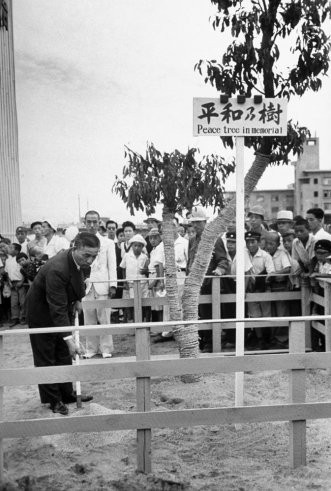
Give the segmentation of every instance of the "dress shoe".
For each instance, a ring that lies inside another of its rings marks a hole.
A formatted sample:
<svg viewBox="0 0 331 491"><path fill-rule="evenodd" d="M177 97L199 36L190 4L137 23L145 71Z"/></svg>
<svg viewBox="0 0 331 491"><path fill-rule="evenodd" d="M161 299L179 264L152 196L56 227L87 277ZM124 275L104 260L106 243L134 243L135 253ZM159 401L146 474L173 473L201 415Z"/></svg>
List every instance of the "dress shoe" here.
<svg viewBox="0 0 331 491"><path fill-rule="evenodd" d="M71 396L64 398L64 402L67 404L76 403L77 401L77 396L75 392L71 394ZM92 400L93 400L93 396L88 394L82 394L81 397L81 401L84 402L88 402Z"/></svg>
<svg viewBox="0 0 331 491"><path fill-rule="evenodd" d="M54 413L58 413L62 415L68 415L69 411L68 407L61 401L59 401L51 405L51 408Z"/></svg>
<svg viewBox="0 0 331 491"><path fill-rule="evenodd" d="M11 328L19 324L20 323L19 319L13 319L11 323L9 324L9 328Z"/></svg>

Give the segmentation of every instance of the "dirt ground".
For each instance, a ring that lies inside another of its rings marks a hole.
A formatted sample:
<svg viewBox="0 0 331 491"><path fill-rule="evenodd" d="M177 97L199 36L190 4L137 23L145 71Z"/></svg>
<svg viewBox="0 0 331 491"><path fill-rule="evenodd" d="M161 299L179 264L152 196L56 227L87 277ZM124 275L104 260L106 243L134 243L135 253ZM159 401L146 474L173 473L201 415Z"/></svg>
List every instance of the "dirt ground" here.
<svg viewBox="0 0 331 491"><path fill-rule="evenodd" d="M307 438L307 466L292 470L289 465L288 452L288 423L272 423L214 426L203 426L153 430L152 437L152 475L136 474L136 433L132 431L95 434L66 435L4 440L5 483L0 490L56 491L109 490L133 491L138 490L292 490L331 490L331 420L308 421ZM152 379L152 409L158 410L229 406L234 405L234 375L205 375L200 382L193 384L184 384L177 378ZM95 396L90 409L111 411L135 411L135 380L116 380L83 384L83 390ZM245 375L245 401L247 405L279 403L288 400L288 372L269 372ZM4 395L5 419L12 420L55 416L47 407L40 404L36 386L7 388ZM17 367L32 366L32 357L28 336L5 338L5 367ZM331 379L323 369L307 372L307 402L330 400L331 388ZM114 336L115 357L134 355L134 336ZM152 344L152 354L177 353L174 341ZM71 415L78 411L70 404Z"/></svg>

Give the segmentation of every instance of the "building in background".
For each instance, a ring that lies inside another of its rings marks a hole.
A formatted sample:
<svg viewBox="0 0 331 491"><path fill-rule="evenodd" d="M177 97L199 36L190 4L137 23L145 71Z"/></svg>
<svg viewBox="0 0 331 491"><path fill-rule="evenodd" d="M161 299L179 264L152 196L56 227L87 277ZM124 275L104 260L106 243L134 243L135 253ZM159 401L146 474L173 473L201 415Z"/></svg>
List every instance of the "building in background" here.
<svg viewBox="0 0 331 491"><path fill-rule="evenodd" d="M325 223L331 224L331 170L319 170L319 139L315 137L307 139L304 145L304 149L297 161L292 163L295 167L295 182L286 189L260 190L256 190L252 192L245 206L247 211L250 207L259 204L266 210L265 220L270 223L275 220L279 210L288 210L292 211L294 216L299 215L305 216L307 210L314 207L322 208L325 212ZM234 196L235 192L227 192L225 198L230 199Z"/></svg>
<svg viewBox="0 0 331 491"><path fill-rule="evenodd" d="M15 237L15 231L17 226L22 224L20 184L18 149L18 138L14 64L13 28L12 15L12 0L0 0L0 233L4 236L11 238Z"/></svg>

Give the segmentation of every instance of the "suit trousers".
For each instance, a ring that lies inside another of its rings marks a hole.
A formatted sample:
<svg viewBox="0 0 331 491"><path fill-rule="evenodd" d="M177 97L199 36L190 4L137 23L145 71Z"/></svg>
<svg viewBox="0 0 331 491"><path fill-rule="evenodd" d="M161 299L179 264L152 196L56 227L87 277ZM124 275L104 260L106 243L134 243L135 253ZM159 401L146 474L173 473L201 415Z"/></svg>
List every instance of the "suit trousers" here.
<svg viewBox="0 0 331 491"><path fill-rule="evenodd" d="M34 361L34 365L37 367L72 365L72 361L67 344L60 333L55 333L45 334L31 334L30 339ZM66 403L72 398L73 386L71 382L64 383L42 384L38 385L41 403L49 403L52 405L60 401ZM34 326L30 325L29 327L33 328Z"/></svg>

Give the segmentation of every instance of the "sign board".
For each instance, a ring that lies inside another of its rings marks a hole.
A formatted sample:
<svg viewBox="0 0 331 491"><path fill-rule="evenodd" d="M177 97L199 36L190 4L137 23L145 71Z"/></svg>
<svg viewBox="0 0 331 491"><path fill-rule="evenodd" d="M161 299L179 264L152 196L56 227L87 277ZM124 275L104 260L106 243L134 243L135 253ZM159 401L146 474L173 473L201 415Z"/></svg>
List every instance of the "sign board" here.
<svg viewBox="0 0 331 491"><path fill-rule="evenodd" d="M221 103L219 98L193 98L193 135L196 136L260 136L287 136L287 102L285 99L271 98L264 98L261 103L255 104L253 98L247 98L244 103L240 104L237 102L237 98L229 98L226 103Z"/></svg>

